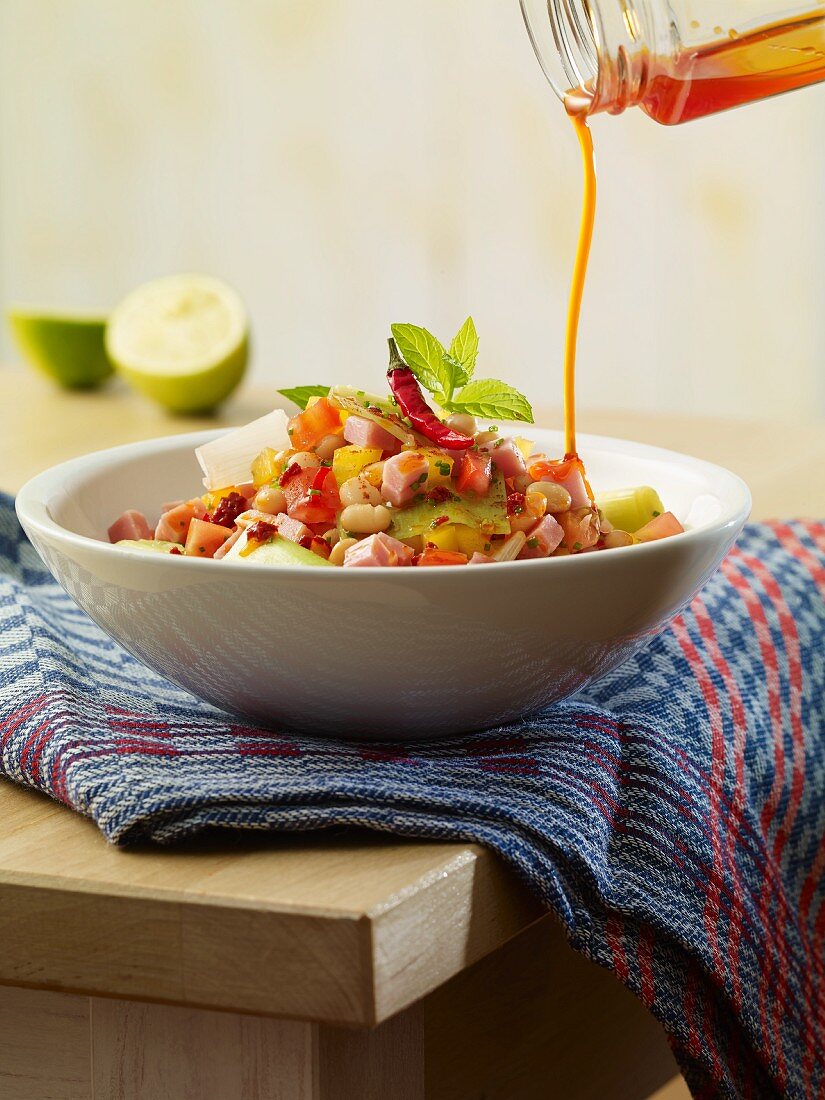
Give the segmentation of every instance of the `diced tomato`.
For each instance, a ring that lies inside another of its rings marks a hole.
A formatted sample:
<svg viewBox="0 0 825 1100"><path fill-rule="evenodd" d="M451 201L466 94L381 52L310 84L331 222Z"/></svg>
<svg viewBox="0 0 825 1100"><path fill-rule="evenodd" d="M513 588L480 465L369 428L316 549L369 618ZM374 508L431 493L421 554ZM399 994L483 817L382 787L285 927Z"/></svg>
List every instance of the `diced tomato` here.
<svg viewBox="0 0 825 1100"><path fill-rule="evenodd" d="M321 467L301 471L282 486L287 502L287 512L289 516L307 525L326 524L327 528L334 525L337 513L341 507L337 482L330 468Z"/></svg>
<svg viewBox="0 0 825 1100"><path fill-rule="evenodd" d="M415 560L415 565L420 566L459 565L465 565L469 562L466 554L459 552L426 548Z"/></svg>
<svg viewBox="0 0 825 1100"><path fill-rule="evenodd" d="M193 518L189 524L184 553L188 556L196 556L212 558L230 535L230 530L223 526Z"/></svg>
<svg viewBox="0 0 825 1100"><path fill-rule="evenodd" d="M209 517L204 508L202 500L196 498L187 502L177 505L170 510L163 513L155 529L154 536L156 540L176 542L181 545L185 544L190 523L195 519L208 521Z"/></svg>
<svg viewBox="0 0 825 1100"><path fill-rule="evenodd" d="M471 451L467 451L461 461L456 487L459 493L473 492L478 496L485 496L489 490L492 473L492 460L489 454Z"/></svg>
<svg viewBox="0 0 825 1100"><path fill-rule="evenodd" d="M653 518L634 534L642 542L651 542L684 532L684 527L671 512L665 512Z"/></svg>
<svg viewBox="0 0 825 1100"><path fill-rule="evenodd" d="M288 424L288 429L291 445L294 450L311 450L327 435L340 433L341 421L340 411L331 405L326 398L322 398L307 407L305 411L291 418Z"/></svg>

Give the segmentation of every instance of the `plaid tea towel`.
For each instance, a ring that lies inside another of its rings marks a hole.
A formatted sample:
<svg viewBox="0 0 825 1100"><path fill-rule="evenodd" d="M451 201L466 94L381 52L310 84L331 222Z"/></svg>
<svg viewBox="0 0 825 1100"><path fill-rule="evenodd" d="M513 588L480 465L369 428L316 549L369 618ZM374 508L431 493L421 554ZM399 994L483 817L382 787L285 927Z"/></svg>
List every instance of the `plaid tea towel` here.
<svg viewBox="0 0 825 1100"><path fill-rule="evenodd" d="M573 946L615 973L663 1023L689 1084L697 1096L805 1098L825 1093L825 523L750 525L716 577L665 634L590 691L531 720L450 741L402 746L335 742L261 731L223 715L144 668L100 631L52 581L17 524L10 498L0 497L0 768L9 778L44 791L94 819L113 843L148 840L167 844L208 826L294 831L352 824L404 835L480 842L499 852L563 921Z"/></svg>

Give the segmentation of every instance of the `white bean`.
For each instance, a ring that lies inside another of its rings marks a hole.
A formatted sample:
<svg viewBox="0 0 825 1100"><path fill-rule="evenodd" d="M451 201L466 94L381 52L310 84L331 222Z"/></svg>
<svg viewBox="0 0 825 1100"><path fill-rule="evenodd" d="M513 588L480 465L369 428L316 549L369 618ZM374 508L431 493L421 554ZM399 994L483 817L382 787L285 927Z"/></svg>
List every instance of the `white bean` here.
<svg viewBox="0 0 825 1100"><path fill-rule="evenodd" d="M475 436L477 429L477 425L475 417L466 413L456 413L448 417L446 423L457 431L468 436Z"/></svg>
<svg viewBox="0 0 825 1100"><path fill-rule="evenodd" d="M340 535L337 528L331 528L322 535L323 539L333 548L340 540Z"/></svg>
<svg viewBox="0 0 825 1100"><path fill-rule="evenodd" d="M366 466L361 472L361 475L372 485L379 489L383 479L384 460Z"/></svg>
<svg viewBox="0 0 825 1100"><path fill-rule="evenodd" d="M286 511L287 505L286 499L282 490L277 485L263 487L257 492L253 502L253 507L259 511L273 515L281 513Z"/></svg>
<svg viewBox="0 0 825 1100"><path fill-rule="evenodd" d="M495 441L499 438L500 433L496 431L483 431L481 432L477 432L475 436L475 443L480 446Z"/></svg>
<svg viewBox="0 0 825 1100"><path fill-rule="evenodd" d="M367 503L359 503L345 507L340 516L341 527L356 534L372 534L387 530L391 523L392 519L391 511L382 505L373 506Z"/></svg>
<svg viewBox="0 0 825 1100"><path fill-rule="evenodd" d="M297 463L303 470L320 467L321 462L317 455L312 452L306 451L300 451L288 456L286 463L287 470L292 465Z"/></svg>
<svg viewBox="0 0 825 1100"><path fill-rule="evenodd" d="M531 494L542 494L546 500L546 512L555 513L569 511L572 500L570 493L562 486L554 482L543 481L531 484L528 491Z"/></svg>
<svg viewBox="0 0 825 1100"><path fill-rule="evenodd" d="M358 540L354 538L342 538L333 546L328 560L330 564L342 567L346 552L350 547L356 545Z"/></svg>
<svg viewBox="0 0 825 1100"><path fill-rule="evenodd" d="M327 461L332 458L334 451L347 443L342 433L330 434L322 438L315 448L315 455L322 461Z"/></svg>
<svg viewBox="0 0 825 1100"><path fill-rule="evenodd" d="M340 486L339 493L341 502L344 507L362 504L380 505L382 501L380 491L361 475L357 476L349 479Z"/></svg>

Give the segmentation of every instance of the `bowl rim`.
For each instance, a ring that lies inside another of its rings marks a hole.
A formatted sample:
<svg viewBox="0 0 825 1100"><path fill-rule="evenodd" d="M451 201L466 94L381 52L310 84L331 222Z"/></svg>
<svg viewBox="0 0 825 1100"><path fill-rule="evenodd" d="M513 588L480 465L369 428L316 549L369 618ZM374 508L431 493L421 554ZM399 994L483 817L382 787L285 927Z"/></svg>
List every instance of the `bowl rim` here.
<svg viewBox="0 0 825 1100"><path fill-rule="evenodd" d="M139 561L148 568L168 568L171 556L177 569L192 570L238 570L275 576L307 576L307 568L299 565L277 565L194 558L177 555L154 555L127 549L71 531L53 519L45 502L54 490L62 487L67 476L97 469L108 461L136 459L149 453L191 445L192 449L233 429L214 428L147 439L90 452L49 467L26 481L16 495L15 506L18 518L26 531L30 529L48 540L56 540L81 550L107 554L115 552L122 558ZM727 506L721 499L722 511L715 520L687 530L678 537L612 549L608 555L593 553L572 555L566 557L490 563L483 568L512 571L512 567L547 569L551 561L564 568L591 568L594 560L616 560L616 555L660 553L675 543L694 542L712 536L735 538L750 515L752 504L751 492L744 480L726 468L683 453L648 444L599 435L581 434L579 440L582 452L589 448L615 451L629 456L661 461L719 479L725 483L732 500ZM319 579L332 576L375 577L409 576L409 570L370 566L352 569L315 570L310 577ZM416 575L456 573L455 566L443 565L414 570ZM557 429L529 425L535 432L561 434ZM479 570L458 570L461 575L475 575Z"/></svg>

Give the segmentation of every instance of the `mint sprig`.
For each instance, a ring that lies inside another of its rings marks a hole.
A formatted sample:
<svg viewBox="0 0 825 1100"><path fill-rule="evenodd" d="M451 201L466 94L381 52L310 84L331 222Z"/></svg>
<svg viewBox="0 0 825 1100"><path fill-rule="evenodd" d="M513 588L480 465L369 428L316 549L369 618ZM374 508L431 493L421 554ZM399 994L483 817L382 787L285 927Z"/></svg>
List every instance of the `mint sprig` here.
<svg viewBox="0 0 825 1100"><path fill-rule="evenodd" d="M448 352L434 335L424 328L409 324L393 324L391 329L400 353L421 384L430 391L441 408L448 412L461 412L488 418L533 423L533 411L526 397L509 384L493 379L472 379L478 355L479 339L472 317L468 317L452 341Z"/></svg>
<svg viewBox="0 0 825 1100"><path fill-rule="evenodd" d="M469 381L473 374L478 354L479 340L473 319L470 315L452 341L449 350L448 355L454 367L454 373L456 384L463 385Z"/></svg>
<svg viewBox="0 0 825 1100"><path fill-rule="evenodd" d="M442 404L450 398L454 385L453 378L454 372L452 365L448 362L446 350L437 338L426 329L409 324L392 324L391 330L401 355L416 377Z"/></svg>
<svg viewBox="0 0 825 1100"><path fill-rule="evenodd" d="M318 385L307 385L289 389L277 390L279 394L295 404L302 410L306 409L309 400L313 397L326 397L329 393L331 387Z"/></svg>
<svg viewBox="0 0 825 1100"><path fill-rule="evenodd" d="M533 423L532 409L526 397L513 387L498 380L485 379L472 381L458 393L451 404L451 411L463 412L486 418Z"/></svg>

